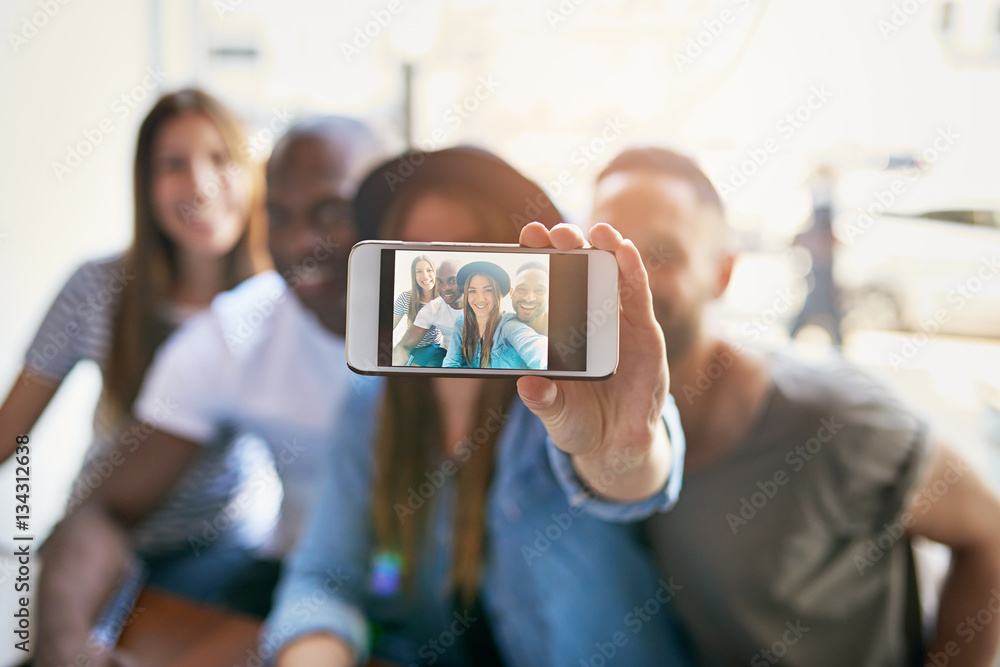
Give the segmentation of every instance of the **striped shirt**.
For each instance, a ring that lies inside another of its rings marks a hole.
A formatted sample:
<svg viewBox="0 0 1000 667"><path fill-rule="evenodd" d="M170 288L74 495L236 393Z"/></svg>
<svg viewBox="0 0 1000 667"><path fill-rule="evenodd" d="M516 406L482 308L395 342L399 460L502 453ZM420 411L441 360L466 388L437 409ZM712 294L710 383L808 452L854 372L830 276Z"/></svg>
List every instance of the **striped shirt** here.
<svg viewBox="0 0 1000 667"><path fill-rule="evenodd" d="M230 431L222 434L210 448L206 446L164 503L131 530L132 544L143 556L161 555L202 548L214 543L254 547L263 542L269 533L280 491L266 445L250 435ZM135 277L126 271L123 255L84 263L69 279L50 308L25 356L25 371L55 384L61 383L78 361L86 360L96 362L106 377L113 334L113 322L123 287ZM103 392L95 412L93 439L69 498L68 513L94 492L118 464L145 441L147 431L114 417L107 397ZM109 457L115 448L122 454Z"/></svg>
<svg viewBox="0 0 1000 667"><path fill-rule="evenodd" d="M393 310L393 314L405 318L408 316L411 299L411 291L407 290L400 293L394 303ZM443 337L440 330L436 327L432 326L413 348L419 348L434 344L439 346L443 346ZM424 304L418 304L418 312L422 308Z"/></svg>

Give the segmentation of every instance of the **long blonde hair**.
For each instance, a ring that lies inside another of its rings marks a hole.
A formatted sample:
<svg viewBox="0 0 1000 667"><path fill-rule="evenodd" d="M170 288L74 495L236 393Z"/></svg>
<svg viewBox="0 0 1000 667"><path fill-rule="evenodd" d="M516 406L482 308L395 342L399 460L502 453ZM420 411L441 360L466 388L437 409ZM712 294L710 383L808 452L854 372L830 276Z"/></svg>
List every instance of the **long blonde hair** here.
<svg viewBox="0 0 1000 667"><path fill-rule="evenodd" d="M485 273L469 275L463 286L463 293L465 297L462 348L462 354L471 367L475 365L480 368L489 367L492 340L500 321L500 300L502 296L498 283L493 276ZM493 292L494 298L494 308L490 313L485 331L483 335L480 353L478 360L474 360L479 333L478 323L468 299L468 291L472 278L476 275L480 275L486 278Z"/></svg>
<svg viewBox="0 0 1000 667"><path fill-rule="evenodd" d="M193 114L204 116L214 124L228 149L230 159L249 176L249 202L246 225L240 239L224 258L225 268L223 289L230 289L249 277L271 266L267 245L263 174L259 165L255 164L246 150L247 139L239 119L216 99L197 89L189 88L162 97L145 118L139 131L134 164L134 235L132 244L125 256L125 274L133 277L123 288L112 326L113 337L104 384L104 398L119 417L128 414L157 348L164 342L173 326L163 318L162 307L168 300L171 286L179 279L175 244L162 230L157 220L153 197L153 152L158 133L167 122L182 116Z"/></svg>

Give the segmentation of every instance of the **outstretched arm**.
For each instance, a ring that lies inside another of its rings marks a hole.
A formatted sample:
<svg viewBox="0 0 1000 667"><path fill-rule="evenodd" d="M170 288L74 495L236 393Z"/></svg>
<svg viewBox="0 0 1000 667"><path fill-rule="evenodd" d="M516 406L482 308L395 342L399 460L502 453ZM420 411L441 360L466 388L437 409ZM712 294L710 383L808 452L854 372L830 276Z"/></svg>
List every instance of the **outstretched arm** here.
<svg viewBox="0 0 1000 667"><path fill-rule="evenodd" d="M548 352L548 337L537 332L526 324L516 319L512 319L505 322L503 334L525 363L528 369L541 370L545 369Z"/></svg>
<svg viewBox="0 0 1000 667"><path fill-rule="evenodd" d="M652 497L664 487L674 466L672 446L661 415L668 400L668 368L663 334L655 319L646 272L637 248L609 225L600 222L591 230L593 246L614 253L617 259L620 283L619 338L619 362L616 376L600 382L558 381L527 375L518 380L518 391L525 405L541 419L556 446L572 456L573 466L584 483L607 499L622 502L634 502ZM584 239L580 230L573 225L559 224L550 231L540 223L534 222L522 228L520 244L531 247L551 246L563 250L584 247Z"/></svg>
<svg viewBox="0 0 1000 667"><path fill-rule="evenodd" d="M313 634L301 638L281 652L277 661L278 667L312 667L319 665L334 667L354 665L356 661L353 653L348 644L338 637L325 634Z"/></svg>
<svg viewBox="0 0 1000 667"><path fill-rule="evenodd" d="M1000 501L976 474L971 465L951 449L940 445L931 456L926 475L913 494L904 517L912 521L908 532L948 545L952 551L952 564L941 594L935 637L928 655L943 655L954 664L986 667L992 664L1000 643L1000 623L995 612L1000 609ZM988 610L993 622L984 622L983 610Z"/></svg>
<svg viewBox="0 0 1000 667"><path fill-rule="evenodd" d="M17 436L29 433L61 385L46 380L41 376L24 368L0 408L0 464L7 460L15 450Z"/></svg>
<svg viewBox="0 0 1000 667"><path fill-rule="evenodd" d="M447 354L442 365L444 367L468 367L470 366L463 356L462 349L462 336L463 322L464 315L460 315L456 322L452 335L452 339L448 347Z"/></svg>
<svg viewBox="0 0 1000 667"><path fill-rule="evenodd" d="M428 329L413 324L408 329L400 341L393 349L393 353L392 364L398 366L405 365L413 349L427 333Z"/></svg>

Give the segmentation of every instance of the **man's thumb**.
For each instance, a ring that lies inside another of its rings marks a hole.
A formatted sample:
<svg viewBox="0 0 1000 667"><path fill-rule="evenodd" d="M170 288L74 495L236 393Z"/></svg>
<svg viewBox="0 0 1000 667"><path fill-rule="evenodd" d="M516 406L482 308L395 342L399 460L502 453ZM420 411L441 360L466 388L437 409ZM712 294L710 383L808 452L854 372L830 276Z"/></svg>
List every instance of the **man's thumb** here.
<svg viewBox="0 0 1000 667"><path fill-rule="evenodd" d="M525 405L546 424L555 419L561 408L561 397L557 385L550 379L534 376L525 376L518 379L517 384L518 392Z"/></svg>

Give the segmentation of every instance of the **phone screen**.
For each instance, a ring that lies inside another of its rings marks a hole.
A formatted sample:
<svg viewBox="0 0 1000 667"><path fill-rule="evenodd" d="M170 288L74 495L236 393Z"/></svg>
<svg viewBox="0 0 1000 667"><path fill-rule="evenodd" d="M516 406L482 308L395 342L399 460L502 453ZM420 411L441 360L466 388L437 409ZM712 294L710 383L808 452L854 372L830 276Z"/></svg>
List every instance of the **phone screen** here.
<svg viewBox="0 0 1000 667"><path fill-rule="evenodd" d="M588 256L577 253L530 253L474 251L427 251L382 249L380 265L378 366L403 366L586 371L587 350Z"/></svg>

